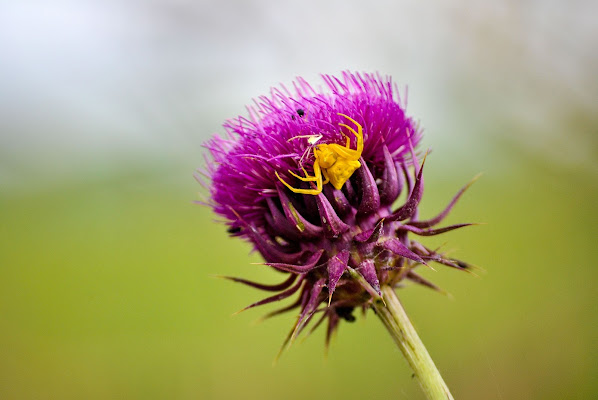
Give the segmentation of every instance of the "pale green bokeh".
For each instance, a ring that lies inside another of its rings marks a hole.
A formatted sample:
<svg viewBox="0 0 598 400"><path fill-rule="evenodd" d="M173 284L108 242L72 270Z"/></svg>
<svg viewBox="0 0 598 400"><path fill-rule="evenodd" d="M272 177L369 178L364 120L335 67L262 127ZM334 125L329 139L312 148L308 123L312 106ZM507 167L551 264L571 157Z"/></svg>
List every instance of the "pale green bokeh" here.
<svg viewBox="0 0 598 400"><path fill-rule="evenodd" d="M295 344L273 368L272 362L293 319L289 314L257 325L253 323L271 306L232 317L231 313L264 296L261 292L213 277L217 274L239 276L271 282L281 280L277 273L249 262L260 261L243 242L227 237L223 226L214 222L210 210L191 203L198 188L187 170L173 166L147 168L128 166L120 172L94 176L85 181L59 183L40 191L1 195L0 288L0 398L104 399L111 398L251 399L286 398L422 398L407 365L373 313L353 324L343 323L326 359L321 329L303 343ZM596 251L596 178L582 170L559 169L503 146L495 149L496 156L511 165L504 170L490 166L483 178L472 187L447 222L479 221L487 223L426 241L430 244L448 242L445 248L485 269L479 278L440 266L423 274L453 294L454 300L420 287L410 286L398 292L456 398L523 399L591 398L596 392ZM438 211L470 176L441 176L443 158L428 157L426 187L422 210L424 217Z"/></svg>

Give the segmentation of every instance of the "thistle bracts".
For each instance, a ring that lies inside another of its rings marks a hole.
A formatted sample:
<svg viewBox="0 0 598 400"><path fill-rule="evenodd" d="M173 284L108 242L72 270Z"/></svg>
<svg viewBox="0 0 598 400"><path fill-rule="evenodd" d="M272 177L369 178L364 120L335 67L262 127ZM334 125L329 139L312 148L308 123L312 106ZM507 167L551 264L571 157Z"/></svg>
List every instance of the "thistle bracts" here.
<svg viewBox="0 0 598 400"><path fill-rule="evenodd" d="M353 311L357 308L369 309L373 298L380 298L382 286L397 287L404 279L438 290L436 286L414 271L417 266L434 262L466 271L469 264L445 256L416 241L414 237L435 235L469 225L465 224L438 227L467 187L463 188L439 215L429 220L418 219L418 207L423 194L423 171L425 159L419 160L415 150L422 135L412 119L406 116L396 88L389 79L374 75L344 73L341 78L324 75L325 90L315 90L301 78L296 81L293 94L284 87L272 90L271 97L260 97L249 110L250 118L238 117L225 123L226 138L214 137L207 146L212 156L205 173L211 180L209 205L228 223L230 234L250 241L263 257L265 264L287 275L281 284L265 285L237 278L232 279L274 294L245 308L292 298L290 305L273 312L269 316L297 309L298 317L288 339L301 332L316 315L313 329L325 320L328 325L327 342L341 320L354 321ZM342 162L353 163L353 168L340 168ZM404 199L399 207L393 206L400 197Z"/></svg>

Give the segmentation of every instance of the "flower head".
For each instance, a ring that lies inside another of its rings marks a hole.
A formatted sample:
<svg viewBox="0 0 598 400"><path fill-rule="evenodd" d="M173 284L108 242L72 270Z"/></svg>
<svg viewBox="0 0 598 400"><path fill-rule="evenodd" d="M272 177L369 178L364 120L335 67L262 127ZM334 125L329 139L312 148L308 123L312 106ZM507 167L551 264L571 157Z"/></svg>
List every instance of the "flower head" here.
<svg viewBox="0 0 598 400"><path fill-rule="evenodd" d="M412 239L411 235L430 236L468 225L463 224L434 228L446 216L468 185L462 189L436 218L421 221L418 217L418 205L423 195L423 161L419 161L415 150L421 138L421 132L412 118L407 116L392 80L376 75L344 72L340 77L323 75L324 89L315 89L303 79L297 79L292 92L284 87L272 90L271 95L258 98L249 109L249 117L237 117L224 123L225 137L216 136L206 144L212 156L204 173L211 181L209 205L228 223L230 234L250 241L265 259L266 264L288 276L279 285L264 285L232 277L236 281L276 293L246 308L297 296L295 301L271 315L299 308L299 316L288 338L295 337L317 313L322 313L319 322L328 321L327 342L341 320L354 321L353 310L358 307L368 308L373 298L379 298L381 285L396 287L405 279L435 289L439 289L415 272L415 267L432 261L463 270L470 268L465 262L446 257ZM393 204L402 192L406 192L404 204L393 208Z"/></svg>

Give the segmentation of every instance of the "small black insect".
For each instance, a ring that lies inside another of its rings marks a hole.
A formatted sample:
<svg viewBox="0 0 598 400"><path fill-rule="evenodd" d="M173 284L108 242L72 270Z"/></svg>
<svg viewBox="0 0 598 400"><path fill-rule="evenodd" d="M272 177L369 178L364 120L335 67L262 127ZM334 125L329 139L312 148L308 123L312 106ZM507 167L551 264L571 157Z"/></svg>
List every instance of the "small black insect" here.
<svg viewBox="0 0 598 400"><path fill-rule="evenodd" d="M335 310L337 315L341 318L345 319L348 322L354 322L356 319L354 315L353 316L354 307L337 307Z"/></svg>
<svg viewBox="0 0 598 400"><path fill-rule="evenodd" d="M230 234L235 234L240 232L241 231L241 227L231 227L227 229L227 232Z"/></svg>
<svg viewBox="0 0 598 400"><path fill-rule="evenodd" d="M301 117L303 117L305 115L305 111L302 109L297 109L297 114Z"/></svg>

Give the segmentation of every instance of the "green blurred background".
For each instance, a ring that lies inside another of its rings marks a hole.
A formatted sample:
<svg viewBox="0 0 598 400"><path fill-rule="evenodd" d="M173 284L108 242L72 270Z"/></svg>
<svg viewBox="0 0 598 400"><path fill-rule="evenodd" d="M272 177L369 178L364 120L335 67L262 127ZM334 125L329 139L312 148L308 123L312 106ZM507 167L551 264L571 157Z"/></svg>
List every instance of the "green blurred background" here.
<svg viewBox="0 0 598 400"><path fill-rule="evenodd" d="M414 285L400 290L399 295L456 399L586 399L598 397L596 262L598 171L598 81L598 30L591 17L598 9L590 2L455 2L450 8L434 3L405 2L370 5L347 2L282 4L275 2L155 2L146 3L31 1L0 5L0 44L4 57L0 74L0 399L276 399L424 398L401 355L372 312L352 324L343 323L326 357L322 329L292 346L275 366L271 365L294 316L290 314L258 324L256 320L274 306L230 316L233 312L263 297L261 292L213 277L230 275L277 283L279 275L253 263L261 260L245 243L230 238L208 209L194 204L200 190L191 174L203 161L202 142L219 129L223 120L243 112L244 105L280 81L347 69L389 72L401 86L409 84L409 112L421 121L426 136L422 147L434 150L428 160L422 217L434 215L475 173L484 172L446 221L488 223L426 240L429 245L443 244L457 256L484 268L479 278L442 267L421 272L453 295L452 299Z"/></svg>

